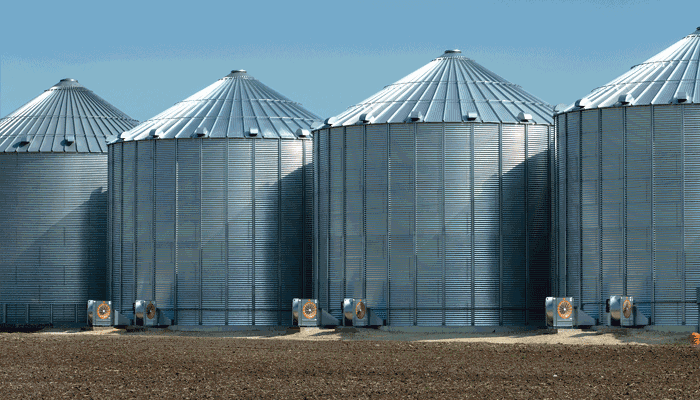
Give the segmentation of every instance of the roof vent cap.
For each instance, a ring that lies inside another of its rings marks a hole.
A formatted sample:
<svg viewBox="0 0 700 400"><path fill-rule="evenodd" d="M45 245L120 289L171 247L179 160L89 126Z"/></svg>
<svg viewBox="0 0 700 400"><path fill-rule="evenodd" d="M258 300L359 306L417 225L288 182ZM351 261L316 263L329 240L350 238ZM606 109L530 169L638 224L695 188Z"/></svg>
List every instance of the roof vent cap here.
<svg viewBox="0 0 700 400"><path fill-rule="evenodd" d="M112 135L108 135L106 138L106 144L110 145L118 142L123 140L118 136Z"/></svg>
<svg viewBox="0 0 700 400"><path fill-rule="evenodd" d="M240 69L236 70L232 70L231 73L234 74L246 74L247 72L247 71L243 69Z"/></svg>
<svg viewBox="0 0 700 400"><path fill-rule="evenodd" d="M633 102L634 101L634 97L631 94L627 93L628 94L623 94L618 97L618 102L623 105L627 105Z"/></svg>
<svg viewBox="0 0 700 400"><path fill-rule="evenodd" d="M469 112L465 115L465 119L468 121L473 121L477 120L478 116L479 115L475 112Z"/></svg>
<svg viewBox="0 0 700 400"><path fill-rule="evenodd" d="M419 111L411 111L407 119L407 122L419 122L423 121L423 114Z"/></svg>
<svg viewBox="0 0 700 400"><path fill-rule="evenodd" d="M29 135L23 135L18 143L18 144L20 147L28 145L30 143L31 139Z"/></svg>
<svg viewBox="0 0 700 400"><path fill-rule="evenodd" d="M336 123L337 122L337 118L335 117L330 117L326 119L325 118L324 124L327 125L332 125Z"/></svg>
<svg viewBox="0 0 700 400"><path fill-rule="evenodd" d="M683 91L679 92L674 96L675 103L683 103L688 101L688 96L687 92Z"/></svg>
<svg viewBox="0 0 700 400"><path fill-rule="evenodd" d="M373 116L371 111L367 112L360 115L359 120L360 123L370 123L374 120L374 116Z"/></svg>
<svg viewBox="0 0 700 400"><path fill-rule="evenodd" d="M313 130L319 129L324 126L324 123L320 121L315 121L310 125L310 129Z"/></svg>
<svg viewBox="0 0 700 400"><path fill-rule="evenodd" d="M300 128L296 130L296 135L300 137L306 137L310 134L309 130L304 129Z"/></svg>
<svg viewBox="0 0 700 400"><path fill-rule="evenodd" d="M587 99L587 98L583 98L578 100L575 102L575 107L582 109L585 109L589 104L590 106L590 100Z"/></svg>
<svg viewBox="0 0 700 400"><path fill-rule="evenodd" d="M445 54L457 54L461 53L461 50L457 49L452 49L450 50L445 50Z"/></svg>
<svg viewBox="0 0 700 400"><path fill-rule="evenodd" d="M155 129L151 129L149 132L148 137L150 139L156 139L162 137L163 133L161 129L159 128Z"/></svg>
<svg viewBox="0 0 700 400"><path fill-rule="evenodd" d="M248 132L249 136L253 137L257 136L259 132L258 128L250 128Z"/></svg>
<svg viewBox="0 0 700 400"><path fill-rule="evenodd" d="M532 115L527 113L521 112L520 112L517 117L518 121L523 122L530 122L532 119Z"/></svg>
<svg viewBox="0 0 700 400"><path fill-rule="evenodd" d="M69 78L65 78L60 80L62 82L79 82L75 79Z"/></svg>
<svg viewBox="0 0 700 400"><path fill-rule="evenodd" d="M207 136L209 132L207 128L202 126L201 126L197 128L196 129L193 134L192 137L202 138Z"/></svg>
<svg viewBox="0 0 700 400"><path fill-rule="evenodd" d="M75 136L73 135L66 135L63 141L63 145L65 146L69 146L73 144L75 141Z"/></svg>

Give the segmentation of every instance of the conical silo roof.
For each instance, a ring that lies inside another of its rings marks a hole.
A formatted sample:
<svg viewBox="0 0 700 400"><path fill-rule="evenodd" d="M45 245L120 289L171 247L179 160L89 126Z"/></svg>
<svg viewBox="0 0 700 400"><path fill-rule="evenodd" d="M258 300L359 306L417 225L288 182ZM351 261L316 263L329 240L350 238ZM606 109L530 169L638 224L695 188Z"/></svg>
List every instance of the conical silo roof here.
<svg viewBox="0 0 700 400"><path fill-rule="evenodd" d="M160 138L188 138L198 133L215 138L219 137L240 138L249 136L251 129L257 130L257 134L264 138L296 138L298 129L309 130L312 123L320 120L320 118L289 99L268 87L242 70L235 70L207 87L127 132L120 137L125 140L137 140L146 139L155 135Z"/></svg>
<svg viewBox="0 0 700 400"><path fill-rule="evenodd" d="M444 54L395 83L387 86L379 92L328 121L332 126L351 125L359 122L362 115L366 123L403 123L411 116L419 117L423 122L458 122L470 120L479 122L514 123L520 122L518 115L522 113L531 115L534 123L551 124L552 107L524 90L518 85L511 83L472 60L462 55L460 50L447 50Z"/></svg>
<svg viewBox="0 0 700 400"><path fill-rule="evenodd" d="M585 108L608 107L621 104L632 105L666 104L678 102L696 103L700 102L700 71L698 67L700 56L700 26L695 31L661 52L642 63L634 66L628 72L605 85L595 89L589 94L563 111L569 111L581 105Z"/></svg>
<svg viewBox="0 0 700 400"><path fill-rule="evenodd" d="M98 153L107 152L105 141L106 137L117 135L137 125L138 121L134 120L94 93L73 79L62 79L61 81L15 111L0 120L0 152L71 152Z"/></svg>

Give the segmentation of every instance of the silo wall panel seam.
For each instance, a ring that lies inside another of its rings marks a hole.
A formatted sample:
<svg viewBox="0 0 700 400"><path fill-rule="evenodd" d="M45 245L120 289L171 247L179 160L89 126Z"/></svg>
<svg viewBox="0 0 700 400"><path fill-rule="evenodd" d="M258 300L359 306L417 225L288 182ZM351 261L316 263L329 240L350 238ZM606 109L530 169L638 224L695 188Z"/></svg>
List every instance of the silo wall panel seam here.
<svg viewBox="0 0 700 400"><path fill-rule="evenodd" d="M475 197L474 224L475 280L474 284L475 296L474 325L500 325L500 256L501 252L500 239L500 179L499 175L500 167L500 127L495 124L474 125L474 175Z"/></svg>
<svg viewBox="0 0 700 400"><path fill-rule="evenodd" d="M304 275L303 298L311 298L314 296L313 291L313 270L314 244L315 238L314 233L314 214L317 210L314 206L314 186L316 181L315 177L314 148L314 142L306 139L303 143L304 153L304 160L303 162L304 168L303 182L304 198Z"/></svg>
<svg viewBox="0 0 700 400"><path fill-rule="evenodd" d="M568 205L567 156L567 149L566 145L567 141L568 123L569 114L563 114L558 117L556 141L556 159L557 187L556 205L557 239L557 264L558 278L555 292L557 296L567 296L568 282L567 246L568 242L568 217L567 213Z"/></svg>
<svg viewBox="0 0 700 400"><path fill-rule="evenodd" d="M364 127L345 127L345 151L344 158L345 162L344 209L344 228L345 246L344 250L346 271L345 280L345 297L359 298L364 299L366 279L364 272L364 195L364 165Z"/></svg>
<svg viewBox="0 0 700 400"><path fill-rule="evenodd" d="M344 286L345 254L344 232L344 153L345 127L330 128L329 135L329 218L328 224L329 229L328 290L328 296L326 306L327 311L337 318L341 317L342 312L340 308L345 293Z"/></svg>
<svg viewBox="0 0 700 400"><path fill-rule="evenodd" d="M445 299L444 294L445 289L443 267L445 250L444 221L444 191L443 160L444 153L443 136L444 124L415 124L415 178L416 259L416 324L423 326L444 326Z"/></svg>
<svg viewBox="0 0 700 400"><path fill-rule="evenodd" d="M626 180L626 241L626 287L627 295L633 295L638 308L646 315L651 315L653 292L653 276L652 181L652 154L651 107L627 107L626 112Z"/></svg>
<svg viewBox="0 0 700 400"><path fill-rule="evenodd" d="M226 213L226 182L225 178L227 155L227 141L218 139L201 140L202 151L201 162L201 230L202 238L201 243L202 259L201 272L202 312L202 325L226 325L226 307L227 267L226 263L227 253L226 226L227 222Z"/></svg>
<svg viewBox="0 0 700 400"><path fill-rule="evenodd" d="M230 307L228 325L249 325L253 323L253 289L254 247L251 241L254 230L254 186L253 141L239 140L230 140L228 151L228 221L229 231L228 244L229 272L228 291L229 295L228 302Z"/></svg>
<svg viewBox="0 0 700 400"><path fill-rule="evenodd" d="M501 325L522 325L526 322L527 298L527 230L528 226L527 199L526 143L527 139L525 125L505 125L501 126L502 136L500 149L502 154L501 163L501 234L502 262L500 283L501 299L500 303L501 313Z"/></svg>
<svg viewBox="0 0 700 400"><path fill-rule="evenodd" d="M653 107L654 119L653 123L654 139L653 159L654 167L654 198L655 286L656 298L654 322L659 325L681 325L683 321L681 298L681 291L683 260L682 229L683 224L681 183L682 179L682 149L682 134L681 115L679 107Z"/></svg>
<svg viewBox="0 0 700 400"><path fill-rule="evenodd" d="M566 150L566 165L565 169L566 183L566 224L567 228L566 241L566 260L567 276L565 293L569 296L573 296L581 299L581 218L581 188L580 149L581 135L580 131L581 119L581 113L577 112L567 115L566 143L564 146ZM595 210L595 201L592 206Z"/></svg>
<svg viewBox="0 0 700 400"><path fill-rule="evenodd" d="M330 190L329 137L331 131L328 129L324 129L317 135L318 149L317 153L318 169L318 181L317 185L318 189L318 194L317 198L318 210L315 211L318 216L316 224L318 233L317 254L318 264L314 267L317 273L315 277L317 289L316 291L318 300L322 307L328 307L329 303L328 294L329 290L328 286L329 280L328 270L329 256L329 242Z"/></svg>
<svg viewBox="0 0 700 400"><path fill-rule="evenodd" d="M278 308L281 315L279 324L286 324L290 317L292 299L302 297L304 285L304 261L305 223L304 216L305 212L304 195L304 141L296 140L281 140L280 187L280 264L281 268L279 277L280 291Z"/></svg>
<svg viewBox="0 0 700 400"><path fill-rule="evenodd" d="M255 274L254 282L255 286L255 325L278 325L278 284L279 253L278 249L279 221L279 141L258 140L255 144Z"/></svg>
<svg viewBox="0 0 700 400"><path fill-rule="evenodd" d="M193 139L177 139L177 242L176 247L177 267L177 323L184 325L198 325L200 321L200 249L201 225L200 206L201 198L200 168L201 162L199 140Z"/></svg>
<svg viewBox="0 0 700 400"><path fill-rule="evenodd" d="M123 143L122 152L123 156L122 167L122 267L122 277L121 286L122 292L121 299L121 311L130 318L133 318L133 314L132 305L135 299L135 295L134 290L136 282L135 275L136 270L134 249L135 245L134 240L136 215L134 214L136 185L135 173L136 157L136 142Z"/></svg>
<svg viewBox="0 0 700 400"><path fill-rule="evenodd" d="M619 108L601 110L600 125L600 174L601 230L601 245L600 249L601 257L601 279L602 285L600 290L598 319L602 315L604 306L600 299L606 299L613 295L623 295L624 289L624 210L624 109Z"/></svg>
<svg viewBox="0 0 700 400"><path fill-rule="evenodd" d="M402 124L389 125L389 161L388 165L389 187L388 193L389 243L389 284L391 317L388 323L399 326L415 324L415 261L415 245L414 241L415 229L415 185L414 181L415 167L415 143L413 127Z"/></svg>
<svg viewBox="0 0 700 400"><path fill-rule="evenodd" d="M153 192L153 157L155 140L135 142L137 153L136 169L133 177L136 186L135 199L135 239L136 247L135 254L136 286L134 300L138 299L153 300L153 274L154 266L153 262L154 256L153 230L154 212L153 205L154 201Z"/></svg>
<svg viewBox="0 0 700 400"><path fill-rule="evenodd" d="M451 124L445 126L444 151L444 192L445 254L444 258L445 272L446 277L444 286L445 302L445 326L459 326L472 325L472 273L473 269L472 258L472 234L471 230L472 220L472 173L471 130L470 126L464 125Z"/></svg>
<svg viewBox="0 0 700 400"><path fill-rule="evenodd" d="M176 241L176 202L177 190L176 141L172 140L155 141L153 173L154 207L154 220L153 224L154 234L154 280L155 300L158 307L163 310L168 318L175 319L175 291L176 265L175 261Z"/></svg>
<svg viewBox="0 0 700 400"><path fill-rule="evenodd" d="M542 305L544 299L554 293L551 285L556 278L552 256L552 236L550 232L552 217L550 176L551 154L551 136L553 128L534 125L527 125L527 168L526 172L527 208L527 265L526 269L527 281L527 324L541 324L545 317Z"/></svg>
<svg viewBox="0 0 700 400"><path fill-rule="evenodd" d="M388 259L388 182L388 130L386 126L369 125L364 127L365 135L364 161L365 177L365 192L366 212L364 217L366 264L366 297L368 306L376 308L381 318L388 319L389 314Z"/></svg>

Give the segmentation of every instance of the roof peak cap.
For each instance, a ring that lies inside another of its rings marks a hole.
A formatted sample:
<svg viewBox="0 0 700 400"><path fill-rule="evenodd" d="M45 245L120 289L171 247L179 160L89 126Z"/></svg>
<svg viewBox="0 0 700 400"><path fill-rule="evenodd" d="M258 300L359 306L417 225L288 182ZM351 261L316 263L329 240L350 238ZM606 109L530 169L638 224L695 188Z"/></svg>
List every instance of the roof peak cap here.
<svg viewBox="0 0 700 400"><path fill-rule="evenodd" d="M235 70L231 70L230 74L227 76L231 77L236 76L247 75L247 71L243 69L237 69Z"/></svg>
<svg viewBox="0 0 700 400"><path fill-rule="evenodd" d="M65 79L61 79L58 83L51 87L54 88L77 87L82 87L82 86L76 79L70 78L63 78Z"/></svg>
<svg viewBox="0 0 700 400"><path fill-rule="evenodd" d="M466 57L464 56L463 56L461 50L457 49L447 49L449 50L445 50L443 54L439 57L437 58L441 58L460 57Z"/></svg>

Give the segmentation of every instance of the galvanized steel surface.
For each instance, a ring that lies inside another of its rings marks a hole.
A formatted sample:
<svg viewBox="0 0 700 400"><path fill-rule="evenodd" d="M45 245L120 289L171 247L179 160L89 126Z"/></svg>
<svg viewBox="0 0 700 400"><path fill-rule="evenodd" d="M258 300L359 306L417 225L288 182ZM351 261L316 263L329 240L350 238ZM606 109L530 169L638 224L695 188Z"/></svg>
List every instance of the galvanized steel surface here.
<svg viewBox="0 0 700 400"><path fill-rule="evenodd" d="M554 130L550 125L461 123L412 123L408 124L371 124L323 129L314 132L315 174L314 294L321 306L337 318L342 318L341 302L348 297L366 298L367 305L391 325L508 325L544 323L543 299L550 294L549 235L549 148Z"/></svg>
<svg viewBox="0 0 700 400"><path fill-rule="evenodd" d="M157 133L159 138L188 138L197 132L213 138L242 138L252 136L258 133L264 138L296 138L298 129L308 130L312 123L320 118L289 99L263 84L242 70L235 70L209 86L141 124L137 127L120 135L125 140L142 140L151 138L151 132Z"/></svg>
<svg viewBox="0 0 700 400"><path fill-rule="evenodd" d="M631 70L607 84L596 89L582 99L586 108L609 107L622 105L621 100L627 105L656 105L682 102L693 103L700 103L700 30L700 28L663 51L641 64L634 66ZM578 110L577 104L573 104L563 111Z"/></svg>
<svg viewBox="0 0 700 400"><path fill-rule="evenodd" d="M464 121L517 123L519 113L530 114L536 124L552 124L552 107L524 90L519 86L509 82L470 59L461 55L460 50L448 50L446 53L414 72L328 121L331 126L345 126L363 122L359 120L364 116L366 122L371 124L386 123L403 123L412 118L425 122L460 122Z"/></svg>
<svg viewBox="0 0 700 400"><path fill-rule="evenodd" d="M182 325L279 325L288 323L293 298L306 296L304 289L311 286L311 221L310 210L312 202L311 140L249 139L222 139L187 139L120 142L110 145L111 273L111 298L117 310L131 316L131 304L139 298L153 298L167 317Z"/></svg>
<svg viewBox="0 0 700 400"><path fill-rule="evenodd" d="M0 257L0 321L15 324L38 323L85 322L87 299L104 298L106 294L107 210L107 154L6 153L0 155Z"/></svg>
<svg viewBox="0 0 700 400"><path fill-rule="evenodd" d="M0 240L0 322L15 323L39 323L84 322L87 299L104 298L106 293L107 209L107 159L105 137L119 133L136 125L135 121L72 79L64 79L22 107L0 120Z"/></svg>
<svg viewBox="0 0 700 400"><path fill-rule="evenodd" d="M311 139L302 136L300 130L307 130L318 117L254 79L243 70L236 70L203 90L122 135L123 140L110 144L110 233L111 298L118 310L130 316L132 302L137 299L154 299L168 318L181 325L277 325L289 323L289 313L293 297L309 297L311 274L312 186L313 180Z"/></svg>
<svg viewBox="0 0 700 400"><path fill-rule="evenodd" d="M700 105L690 104L659 105L609 108L568 112L557 117L558 162L558 199L557 254L559 269L559 293L576 297L579 306L594 317L601 318L605 301L612 295L634 296L636 305L655 325L695 325L698 318L695 290L700 284L700 252L697 248L700 234Z"/></svg>
<svg viewBox="0 0 700 400"><path fill-rule="evenodd" d="M0 120L0 152L30 152L107 153L105 138L119 134L136 126L137 122L83 86L73 79L64 79L40 95L15 111Z"/></svg>

